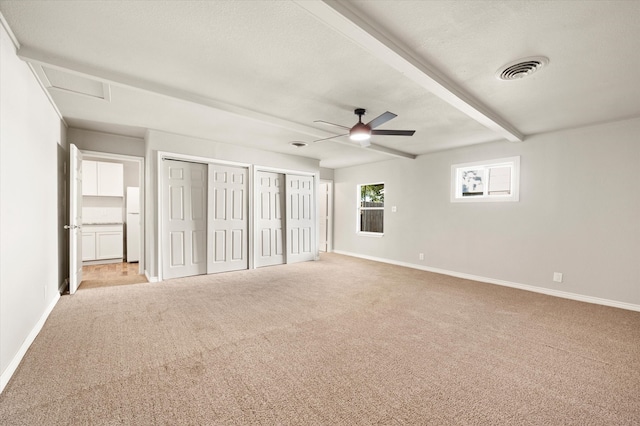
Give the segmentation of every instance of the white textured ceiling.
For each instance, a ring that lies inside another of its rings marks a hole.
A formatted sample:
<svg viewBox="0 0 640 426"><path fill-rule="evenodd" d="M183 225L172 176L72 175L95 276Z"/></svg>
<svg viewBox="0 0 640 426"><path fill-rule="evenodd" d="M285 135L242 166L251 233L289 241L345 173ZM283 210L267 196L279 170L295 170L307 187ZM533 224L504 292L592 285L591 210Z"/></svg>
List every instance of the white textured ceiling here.
<svg viewBox="0 0 640 426"><path fill-rule="evenodd" d="M388 154L348 145L346 138L314 143L310 141L340 133L313 120L323 120L349 126L358 121L352 110L359 106L368 109L366 121L388 110L399 115L380 129L416 129L414 137L374 137L374 145L414 155L496 140L507 142L504 136L463 112L466 104L446 101L419 80L425 76L442 80L448 90L505 126L526 135L640 116L640 85L636 80L640 62L640 1L363 1L341 2L299 1L0 1L0 10L20 44L19 55L47 75L76 88L100 86L94 82L107 83L111 91L106 100L53 87L49 91L69 125L133 136L148 128L319 159L324 167L335 168L388 159ZM547 55L551 64L526 79L504 83L493 76L500 65L532 55ZM395 43L391 53L376 54L363 40L380 34ZM413 58L421 70L417 78L398 65L398 55ZM295 140L311 143L307 148L294 148L288 143Z"/></svg>

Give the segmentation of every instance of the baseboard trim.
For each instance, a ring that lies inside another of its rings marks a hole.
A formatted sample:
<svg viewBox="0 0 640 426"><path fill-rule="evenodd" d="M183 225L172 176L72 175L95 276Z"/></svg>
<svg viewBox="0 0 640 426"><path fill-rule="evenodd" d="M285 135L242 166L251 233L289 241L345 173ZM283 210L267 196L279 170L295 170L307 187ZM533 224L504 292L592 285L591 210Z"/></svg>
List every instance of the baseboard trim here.
<svg viewBox="0 0 640 426"><path fill-rule="evenodd" d="M413 264L406 262L397 261L365 255L335 249L333 253L354 257L421 270L475 281L509 287L562 298L595 304L640 312L640 305L607 299L567 292L535 286L490 278L464 273L426 266Z"/></svg>
<svg viewBox="0 0 640 426"><path fill-rule="evenodd" d="M5 370L0 376L0 393L2 393L11 378L17 369L25 354L43 327L47 319L60 298L60 294L56 293L54 298L26 338L22 345Z"/></svg>
<svg viewBox="0 0 640 426"><path fill-rule="evenodd" d="M146 271L145 269L144 274L148 282L153 283L159 282L159 281L158 277L154 277L150 276L147 270Z"/></svg>
<svg viewBox="0 0 640 426"><path fill-rule="evenodd" d="M65 278L58 288L58 292L61 294L63 294L66 290L68 287L69 279L67 278Z"/></svg>
<svg viewBox="0 0 640 426"><path fill-rule="evenodd" d="M82 262L83 267L84 266L93 265L110 264L119 263L123 263L123 258L115 258L117 259L113 259L93 260L86 260Z"/></svg>

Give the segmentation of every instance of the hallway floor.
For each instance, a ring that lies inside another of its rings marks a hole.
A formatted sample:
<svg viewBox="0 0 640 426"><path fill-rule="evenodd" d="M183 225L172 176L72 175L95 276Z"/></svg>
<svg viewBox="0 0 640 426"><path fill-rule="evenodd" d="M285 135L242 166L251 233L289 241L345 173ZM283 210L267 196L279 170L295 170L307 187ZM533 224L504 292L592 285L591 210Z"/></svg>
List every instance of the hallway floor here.
<svg viewBox="0 0 640 426"><path fill-rule="evenodd" d="M85 265L82 269L82 281L79 290L92 288L142 283L147 283L146 277L139 273L139 263L132 263L122 262L118 263L91 265Z"/></svg>

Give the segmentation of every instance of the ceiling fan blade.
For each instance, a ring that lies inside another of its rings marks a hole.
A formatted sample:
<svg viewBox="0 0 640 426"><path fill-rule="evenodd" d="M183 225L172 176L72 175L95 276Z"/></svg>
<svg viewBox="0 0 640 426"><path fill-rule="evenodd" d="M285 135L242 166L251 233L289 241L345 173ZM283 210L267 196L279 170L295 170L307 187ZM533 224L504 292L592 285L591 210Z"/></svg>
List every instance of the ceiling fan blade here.
<svg viewBox="0 0 640 426"><path fill-rule="evenodd" d="M314 123L320 123L322 124L329 125L342 128L345 129L350 129L350 127L348 127L341 125L325 121L321 120L315 120Z"/></svg>
<svg viewBox="0 0 640 426"><path fill-rule="evenodd" d="M369 127L373 129L379 126L396 117L397 117L397 115L388 111L375 118L368 123L367 124Z"/></svg>
<svg viewBox="0 0 640 426"><path fill-rule="evenodd" d="M373 135L399 136L412 136L415 132L415 130L372 130L371 133Z"/></svg>
<svg viewBox="0 0 640 426"><path fill-rule="evenodd" d="M314 143L318 142L332 139L348 135L348 132L347 134L337 135L334 136L321 139L315 140L312 142Z"/></svg>

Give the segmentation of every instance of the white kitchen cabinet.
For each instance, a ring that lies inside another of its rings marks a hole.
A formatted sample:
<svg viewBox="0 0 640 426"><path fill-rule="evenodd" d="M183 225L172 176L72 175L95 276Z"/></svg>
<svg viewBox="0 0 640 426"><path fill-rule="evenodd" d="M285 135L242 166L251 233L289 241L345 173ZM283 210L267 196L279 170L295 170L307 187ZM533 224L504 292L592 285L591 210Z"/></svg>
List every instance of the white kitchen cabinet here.
<svg viewBox="0 0 640 426"><path fill-rule="evenodd" d="M97 232L95 244L96 248L96 259L100 260L104 259L119 258L123 258L123 233L122 230L118 232Z"/></svg>
<svg viewBox="0 0 640 426"><path fill-rule="evenodd" d="M115 225L85 225L83 228L83 245L82 249L83 255L83 261L95 261L115 259L123 259L123 224Z"/></svg>
<svg viewBox="0 0 640 426"><path fill-rule="evenodd" d="M115 163L97 162L97 190L98 196L116 196L123 197L123 163Z"/></svg>
<svg viewBox="0 0 640 426"><path fill-rule="evenodd" d="M98 189L97 182L98 179L97 174L97 161L84 160L82 163L82 196L98 196L97 187Z"/></svg>
<svg viewBox="0 0 640 426"><path fill-rule="evenodd" d="M86 160L82 162L83 178L82 187L84 196L114 196L123 197L123 170L124 168L122 163L111 163Z"/></svg>
<svg viewBox="0 0 640 426"><path fill-rule="evenodd" d="M89 232L82 231L82 260L85 261L96 260L96 248L95 239L96 235L95 232Z"/></svg>

